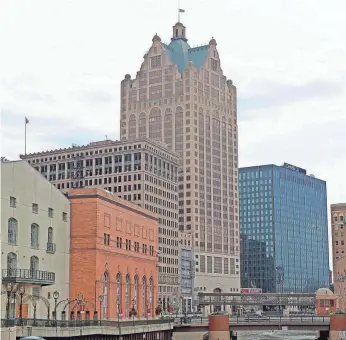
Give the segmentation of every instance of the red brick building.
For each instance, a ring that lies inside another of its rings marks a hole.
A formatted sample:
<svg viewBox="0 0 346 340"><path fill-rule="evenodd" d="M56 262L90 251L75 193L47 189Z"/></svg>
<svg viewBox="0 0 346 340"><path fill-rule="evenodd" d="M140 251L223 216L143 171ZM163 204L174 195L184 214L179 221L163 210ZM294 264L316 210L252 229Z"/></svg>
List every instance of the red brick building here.
<svg viewBox="0 0 346 340"><path fill-rule="evenodd" d="M100 189L75 189L68 193L71 204L70 287L70 299L75 299L81 292L87 303L85 307L91 311L97 310L102 319L128 318L133 307L137 312L139 317L154 317L157 304L158 264L158 216L151 212Z"/></svg>
<svg viewBox="0 0 346 340"><path fill-rule="evenodd" d="M338 309L340 309L344 311L346 311L346 255L342 257L341 257L334 262L334 279L335 277L334 286L334 290L335 294L337 297L337 303Z"/></svg>

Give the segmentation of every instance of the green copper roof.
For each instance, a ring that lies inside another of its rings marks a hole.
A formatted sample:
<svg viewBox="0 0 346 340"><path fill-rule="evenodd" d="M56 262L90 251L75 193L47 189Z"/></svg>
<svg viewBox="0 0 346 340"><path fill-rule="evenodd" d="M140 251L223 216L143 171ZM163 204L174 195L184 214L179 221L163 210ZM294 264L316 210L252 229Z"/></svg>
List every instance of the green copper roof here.
<svg viewBox="0 0 346 340"><path fill-rule="evenodd" d="M189 61L193 62L198 70L204 65L207 54L208 53L209 45L199 46L200 47L191 48L185 39L173 39L169 45L162 44L166 50L168 56L172 62L178 66L179 72L183 73Z"/></svg>

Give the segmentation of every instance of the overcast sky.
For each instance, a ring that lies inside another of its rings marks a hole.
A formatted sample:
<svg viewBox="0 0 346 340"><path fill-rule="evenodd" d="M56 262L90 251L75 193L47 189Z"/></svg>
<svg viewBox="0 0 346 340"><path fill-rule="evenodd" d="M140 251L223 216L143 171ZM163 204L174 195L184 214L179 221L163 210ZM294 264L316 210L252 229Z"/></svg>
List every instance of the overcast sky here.
<svg viewBox="0 0 346 340"><path fill-rule="evenodd" d="M240 158L240 166L287 162L303 168L328 182L328 204L346 200L346 0L181 0L181 7L186 11L181 20L187 27L187 36L191 46L206 44L214 36L217 41L223 70L226 76L233 80L238 89L238 107ZM24 116L29 118L27 143L28 153L67 146L73 143L85 144L92 140L119 138L119 85L125 74L135 75L139 68L144 54L150 46L153 35L157 32L164 41L170 41L173 24L177 21L177 0L123 0L28 1L2 0L0 14L0 25L2 34L1 53L2 146L1 155L14 160L24 151Z"/></svg>

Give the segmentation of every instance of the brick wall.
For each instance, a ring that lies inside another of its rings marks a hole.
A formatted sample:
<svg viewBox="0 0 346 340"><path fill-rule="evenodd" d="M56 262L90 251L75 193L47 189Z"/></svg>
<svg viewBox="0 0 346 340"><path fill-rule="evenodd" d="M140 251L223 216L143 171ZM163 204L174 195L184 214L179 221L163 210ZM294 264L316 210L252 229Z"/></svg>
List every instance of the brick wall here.
<svg viewBox="0 0 346 340"><path fill-rule="evenodd" d="M107 311L102 307L102 318L117 319L117 306L116 299L118 295L120 299L120 319L129 317L128 313L132 306L132 300L135 296L134 287L134 279L138 277L137 306L138 315L143 317L153 315L157 304L158 264L158 224L156 215L136 205L118 198L100 189L78 189L69 191L69 196L71 203L71 244L70 285L70 299L75 299L78 294L82 293L84 297L90 304L84 308L91 311L95 309L99 312L99 302L97 298L101 295L108 296L108 304ZM142 280L144 276L147 282L146 297L143 302L142 295ZM107 294L104 294L104 272L108 274ZM149 290L149 281L152 277L153 286L151 300ZM120 284L117 284L117 273L120 273ZM139 249L135 250L135 242L138 242ZM127 274L129 278L129 284L125 284ZM117 295L117 288L119 288L121 293ZM128 289L128 300L125 293ZM122 242L120 248L120 238Z"/></svg>

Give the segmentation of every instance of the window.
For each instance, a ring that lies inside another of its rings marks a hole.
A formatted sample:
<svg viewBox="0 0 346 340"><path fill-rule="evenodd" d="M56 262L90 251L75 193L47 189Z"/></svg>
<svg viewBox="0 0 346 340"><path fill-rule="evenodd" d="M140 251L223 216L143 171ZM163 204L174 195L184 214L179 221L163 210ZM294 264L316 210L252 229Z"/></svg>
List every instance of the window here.
<svg viewBox="0 0 346 340"><path fill-rule="evenodd" d="M67 214L68 213L64 212L62 214L62 220L65 222L67 222Z"/></svg>
<svg viewBox="0 0 346 340"><path fill-rule="evenodd" d="M110 245L110 234L108 234L104 233L104 245Z"/></svg>
<svg viewBox="0 0 346 340"><path fill-rule="evenodd" d="M16 198L11 196L10 199L10 207L15 208L16 208Z"/></svg>
<svg viewBox="0 0 346 340"><path fill-rule="evenodd" d="M10 218L8 221L8 243L11 244L16 245L16 240L18 224L17 220L13 218Z"/></svg>
<svg viewBox="0 0 346 340"><path fill-rule="evenodd" d="M125 290L125 316L127 317L129 316L130 306L130 278L128 274L126 275Z"/></svg>
<svg viewBox="0 0 346 340"><path fill-rule="evenodd" d="M39 269L39 260L37 256L31 256L30 261L30 274L32 278L37 276L37 272Z"/></svg>
<svg viewBox="0 0 346 340"><path fill-rule="evenodd" d="M133 298L133 302L135 310L137 311L138 305L138 276L136 275L134 279L134 285Z"/></svg>
<svg viewBox="0 0 346 340"><path fill-rule="evenodd" d="M37 214L38 214L38 204L34 203L32 203L32 213Z"/></svg>
<svg viewBox="0 0 346 340"><path fill-rule="evenodd" d="M152 302L153 296L153 279L154 278L150 277L149 282L149 309L151 314L153 315L153 300Z"/></svg>
<svg viewBox="0 0 346 340"><path fill-rule="evenodd" d="M53 208L48 208L48 217L53 218Z"/></svg>
<svg viewBox="0 0 346 340"><path fill-rule="evenodd" d="M118 317L120 315L121 311L121 276L119 272L116 277L116 316Z"/></svg>
<svg viewBox="0 0 346 340"><path fill-rule="evenodd" d="M31 247L34 248L38 248L39 246L39 226L36 224L32 224L31 227Z"/></svg>
<svg viewBox="0 0 346 340"><path fill-rule="evenodd" d="M17 262L17 256L15 253L11 252L12 253L8 253L7 258L7 276L10 277L14 277L16 276Z"/></svg>
<svg viewBox="0 0 346 340"><path fill-rule="evenodd" d="M53 243L53 229L54 228L50 227L48 229L48 243L51 244Z"/></svg>
<svg viewBox="0 0 346 340"><path fill-rule="evenodd" d="M109 281L109 275L107 271L105 271L103 277L103 313L102 317L100 314L100 318L107 319L108 315L108 299ZM101 311L100 312L101 314Z"/></svg>
<svg viewBox="0 0 346 340"><path fill-rule="evenodd" d="M161 56L155 56L151 58L151 68L157 68L161 67Z"/></svg>
<svg viewBox="0 0 346 340"><path fill-rule="evenodd" d="M211 59L211 68L213 71L217 71L218 67L218 63L217 60L213 59Z"/></svg>
<svg viewBox="0 0 346 340"><path fill-rule="evenodd" d="M146 316L147 315L146 310L147 303L147 299L146 282L146 277L144 276L142 280L142 316Z"/></svg>

